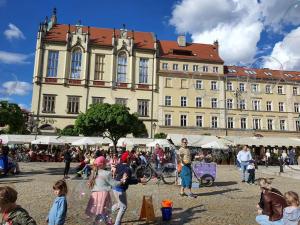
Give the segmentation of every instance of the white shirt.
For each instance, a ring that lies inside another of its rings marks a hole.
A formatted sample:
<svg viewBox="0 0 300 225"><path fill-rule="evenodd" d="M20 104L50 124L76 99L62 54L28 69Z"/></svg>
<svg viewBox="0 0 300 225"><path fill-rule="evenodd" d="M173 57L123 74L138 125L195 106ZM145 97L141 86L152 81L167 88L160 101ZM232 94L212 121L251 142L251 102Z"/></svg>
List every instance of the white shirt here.
<svg viewBox="0 0 300 225"><path fill-rule="evenodd" d="M252 158L250 151L246 151L242 150L240 151L239 152L237 156L237 158L240 163L243 162L247 162L253 159Z"/></svg>

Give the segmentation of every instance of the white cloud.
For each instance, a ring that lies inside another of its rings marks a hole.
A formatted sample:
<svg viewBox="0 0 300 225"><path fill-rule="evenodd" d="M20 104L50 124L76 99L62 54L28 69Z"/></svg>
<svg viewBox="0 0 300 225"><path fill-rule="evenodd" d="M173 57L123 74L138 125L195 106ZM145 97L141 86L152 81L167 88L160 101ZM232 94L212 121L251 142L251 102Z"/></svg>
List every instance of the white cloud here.
<svg viewBox="0 0 300 225"><path fill-rule="evenodd" d="M1 89L0 87L0 92L2 95L6 95L10 96L13 95L17 95L21 96L29 94L29 91L30 93L32 89L32 85L30 83L21 81L8 81L3 83Z"/></svg>
<svg viewBox="0 0 300 225"><path fill-rule="evenodd" d="M239 62L243 63L247 63L252 61L256 53L256 45L260 38L260 34L263 29L263 24L260 18L260 7L257 0L249 0L245 1L237 0L184 0L175 6L170 23L175 26L178 32L189 32L192 36L193 42L196 42L212 44L214 40L218 39L220 44L220 55L226 62L230 64Z"/></svg>
<svg viewBox="0 0 300 225"><path fill-rule="evenodd" d="M28 105L20 103L20 104L17 105L22 109L24 109L28 110L31 108L29 107L28 106Z"/></svg>
<svg viewBox="0 0 300 225"><path fill-rule="evenodd" d="M15 53L3 51L0 50L0 63L11 64L23 64L30 63L26 60L32 55L21 54L19 53Z"/></svg>
<svg viewBox="0 0 300 225"><path fill-rule="evenodd" d="M191 34L193 42L212 44L214 40L218 39L220 44L220 56L224 59L226 64L235 64L240 63L249 65L255 61L255 55L260 52L256 45L260 40L262 31L266 29L278 33L282 33L282 26L289 24L295 25L300 23L300 0L259 0L194 0L182 0L175 4L173 9L172 16L169 22L174 25L178 33L182 33L187 32Z"/></svg>
<svg viewBox="0 0 300 225"><path fill-rule="evenodd" d="M278 69L278 62L275 61L279 61L281 63L282 69L287 70L300 70L300 38L299 40L300 34L300 27L298 27L286 35L282 41L276 43L274 47L270 56L272 58L277 60L271 60L266 62L264 66L270 68L274 69Z"/></svg>
<svg viewBox="0 0 300 225"><path fill-rule="evenodd" d="M4 31L4 34L7 39L11 41L11 40L16 39L25 39L25 37L22 31L15 25L11 23L9 23L8 27L9 27L8 29Z"/></svg>

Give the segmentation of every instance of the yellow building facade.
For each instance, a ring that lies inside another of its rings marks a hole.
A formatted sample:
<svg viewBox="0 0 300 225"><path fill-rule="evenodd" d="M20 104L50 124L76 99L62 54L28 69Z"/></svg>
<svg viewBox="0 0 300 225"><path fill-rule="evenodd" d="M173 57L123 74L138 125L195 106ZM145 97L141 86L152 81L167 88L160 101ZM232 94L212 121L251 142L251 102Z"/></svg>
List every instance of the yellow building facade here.
<svg viewBox="0 0 300 225"><path fill-rule="evenodd" d="M184 36L179 36L177 41L158 41L152 33L129 31L124 27L118 30L101 28L88 27L78 24L74 26L58 24L55 12L48 23L41 24L38 32L33 79L32 112L35 119L37 128L41 131L46 130L53 132L68 127L73 126L76 118L80 112L85 112L91 104L96 103L124 104L129 107L131 112L137 112L146 125L150 137L159 132L170 133L219 135L235 135L250 136L259 134L265 136L298 136L299 126L300 88L299 90L300 72L278 71L230 66L225 66L219 55L217 42L210 45L206 44L187 43Z"/></svg>

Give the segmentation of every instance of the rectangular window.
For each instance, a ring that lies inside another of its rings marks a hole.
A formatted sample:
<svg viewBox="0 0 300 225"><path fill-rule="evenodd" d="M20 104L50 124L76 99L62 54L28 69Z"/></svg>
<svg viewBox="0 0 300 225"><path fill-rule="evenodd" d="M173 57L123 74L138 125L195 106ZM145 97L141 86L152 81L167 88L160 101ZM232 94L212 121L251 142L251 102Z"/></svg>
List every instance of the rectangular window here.
<svg viewBox="0 0 300 225"><path fill-rule="evenodd" d="M297 119L295 122L296 127L296 131L300 131L300 121Z"/></svg>
<svg viewBox="0 0 300 225"><path fill-rule="evenodd" d="M213 67L213 71L214 73L218 73L218 67Z"/></svg>
<svg viewBox="0 0 300 225"><path fill-rule="evenodd" d="M138 115L141 117L145 117L149 116L149 100L138 100Z"/></svg>
<svg viewBox="0 0 300 225"><path fill-rule="evenodd" d="M203 127L203 116L196 116L196 126L199 127Z"/></svg>
<svg viewBox="0 0 300 225"><path fill-rule="evenodd" d="M294 103L294 112L300 113L299 112L299 103Z"/></svg>
<svg viewBox="0 0 300 225"><path fill-rule="evenodd" d="M150 61L146 58L140 58L139 69L139 83L144 83L144 84L148 83L148 61Z"/></svg>
<svg viewBox="0 0 300 225"><path fill-rule="evenodd" d="M278 86L278 94L283 94L283 86Z"/></svg>
<svg viewBox="0 0 300 225"><path fill-rule="evenodd" d="M180 124L182 127L186 127L187 125L187 115L181 115L180 118Z"/></svg>
<svg viewBox="0 0 300 225"><path fill-rule="evenodd" d="M270 94L271 92L271 86L270 85L266 85L265 88L265 93Z"/></svg>
<svg viewBox="0 0 300 225"><path fill-rule="evenodd" d="M196 80L196 87L194 88L198 89L202 89L203 85L203 84L202 80Z"/></svg>
<svg viewBox="0 0 300 225"><path fill-rule="evenodd" d="M227 128L231 129L235 128L234 127L233 117L228 117L227 120Z"/></svg>
<svg viewBox="0 0 300 225"><path fill-rule="evenodd" d="M80 97L76 96L68 96L67 108L67 112L70 114L77 114L79 113L79 109Z"/></svg>
<svg viewBox="0 0 300 225"><path fill-rule="evenodd" d="M47 73L47 77L57 77L58 62L59 52L60 51L51 51L53 50L49 51L48 56L48 60Z"/></svg>
<svg viewBox="0 0 300 225"><path fill-rule="evenodd" d="M172 119L171 114L165 114L165 126L171 126L172 124Z"/></svg>
<svg viewBox="0 0 300 225"><path fill-rule="evenodd" d="M259 119L253 119L253 129L256 130L260 130L261 128L261 120Z"/></svg>
<svg viewBox="0 0 300 225"><path fill-rule="evenodd" d="M285 124L285 120L280 120L280 130L285 130L286 129Z"/></svg>
<svg viewBox="0 0 300 225"><path fill-rule="evenodd" d="M218 118L216 116L212 116L211 125L212 128L218 128Z"/></svg>
<svg viewBox="0 0 300 225"><path fill-rule="evenodd" d="M80 49L78 48L72 52L71 69L71 74L70 79L80 79L81 73L82 53Z"/></svg>
<svg viewBox="0 0 300 225"><path fill-rule="evenodd" d="M127 99L125 98L115 98L115 104L123 105L126 106L127 104Z"/></svg>
<svg viewBox="0 0 300 225"><path fill-rule="evenodd" d="M267 122L267 126L268 130L273 130L273 119L268 119Z"/></svg>
<svg viewBox="0 0 300 225"><path fill-rule="evenodd" d="M162 69L164 70L168 70L168 63L162 63Z"/></svg>
<svg viewBox="0 0 300 225"><path fill-rule="evenodd" d="M96 53L95 60L95 71L94 80L103 80L104 70L104 61L105 55L97 54Z"/></svg>
<svg viewBox="0 0 300 225"><path fill-rule="evenodd" d="M202 107L202 98L200 97L196 97L196 107L198 108Z"/></svg>
<svg viewBox="0 0 300 225"><path fill-rule="evenodd" d="M183 96L181 96L181 107L186 107L187 105L187 97Z"/></svg>
<svg viewBox="0 0 300 225"><path fill-rule="evenodd" d="M241 118L241 129L246 129L247 127L246 122L246 118Z"/></svg>
<svg viewBox="0 0 300 225"><path fill-rule="evenodd" d="M141 116L149 116L149 100L140 99L142 100L138 100L138 115Z"/></svg>
<svg viewBox="0 0 300 225"><path fill-rule="evenodd" d="M92 97L92 104L100 104L98 103L103 104L104 100L104 97Z"/></svg>
<svg viewBox="0 0 300 225"><path fill-rule="evenodd" d="M172 78L166 78L165 81L165 87L172 87Z"/></svg>
<svg viewBox="0 0 300 225"><path fill-rule="evenodd" d="M208 66L203 66L203 72L208 72Z"/></svg>
<svg viewBox="0 0 300 225"><path fill-rule="evenodd" d="M267 111L272 111L272 102L271 101L267 101L266 106Z"/></svg>
<svg viewBox="0 0 300 225"><path fill-rule="evenodd" d="M55 113L55 95L43 95L43 113Z"/></svg>
<svg viewBox="0 0 300 225"><path fill-rule="evenodd" d="M199 69L198 65L193 65L193 72L198 72L198 68Z"/></svg>
<svg viewBox="0 0 300 225"><path fill-rule="evenodd" d="M212 98L211 101L211 107L213 108L217 108L218 107L217 104L217 98Z"/></svg>
<svg viewBox="0 0 300 225"><path fill-rule="evenodd" d="M183 71L188 71L188 64L183 64Z"/></svg>
<svg viewBox="0 0 300 225"><path fill-rule="evenodd" d="M127 65L127 55L125 53L121 53L118 55L118 59L117 76L117 82L124 83L126 83Z"/></svg>
<svg viewBox="0 0 300 225"><path fill-rule="evenodd" d="M284 103L283 102L279 102L279 112L284 112Z"/></svg>
<svg viewBox="0 0 300 225"><path fill-rule="evenodd" d="M215 81L211 81L211 90L217 90L217 82Z"/></svg>
<svg viewBox="0 0 300 225"><path fill-rule="evenodd" d="M260 101L258 100L253 100L252 102L253 106L253 110L258 111L260 110Z"/></svg>
<svg viewBox="0 0 300 225"><path fill-rule="evenodd" d="M232 109L233 107L233 100L231 99L227 99L227 109Z"/></svg>
<svg viewBox="0 0 300 225"><path fill-rule="evenodd" d="M227 82L227 91L232 91L233 89L233 87L232 82Z"/></svg>
<svg viewBox="0 0 300 225"><path fill-rule="evenodd" d="M298 87L293 87L293 95L298 95Z"/></svg>
<svg viewBox="0 0 300 225"><path fill-rule="evenodd" d="M239 83L239 91L241 92L245 92L245 84L243 83Z"/></svg>
<svg viewBox="0 0 300 225"><path fill-rule="evenodd" d="M171 106L172 104L172 97L170 96L165 96L165 106Z"/></svg>
<svg viewBox="0 0 300 225"><path fill-rule="evenodd" d="M258 84L253 84L251 85L252 89L251 88L252 92L258 92Z"/></svg>
<svg viewBox="0 0 300 225"><path fill-rule="evenodd" d="M188 88L188 81L185 79L181 79L181 88Z"/></svg>
<svg viewBox="0 0 300 225"><path fill-rule="evenodd" d="M173 70L176 71L178 70L178 64L173 64Z"/></svg>
<svg viewBox="0 0 300 225"><path fill-rule="evenodd" d="M241 110L245 110L246 108L246 104L244 99L242 99L239 101L239 105Z"/></svg>

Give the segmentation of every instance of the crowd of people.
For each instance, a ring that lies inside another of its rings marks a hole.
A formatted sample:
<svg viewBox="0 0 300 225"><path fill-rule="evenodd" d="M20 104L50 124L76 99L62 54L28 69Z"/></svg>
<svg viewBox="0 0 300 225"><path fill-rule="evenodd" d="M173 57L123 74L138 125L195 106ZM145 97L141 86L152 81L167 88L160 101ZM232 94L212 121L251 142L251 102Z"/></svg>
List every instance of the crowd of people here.
<svg viewBox="0 0 300 225"><path fill-rule="evenodd" d="M90 197L84 213L96 221L103 221L107 224L120 225L127 208L127 197L126 192L129 186L139 183L145 183L145 177L137 178L134 174L135 168L140 165L145 165L150 161L154 162L156 170L160 170L172 158L170 153L162 148L157 144L152 155L145 152L139 152L134 149L130 151L122 150L114 152L109 152L99 149L92 151L86 151L83 155L81 150L75 149L66 145L62 155L65 165L63 179L56 182L53 186L53 190L56 197L47 217L47 221L48 225L64 225L67 214L67 198L68 188L66 182L69 177L70 162L79 160L79 164L76 168L76 176L81 176L89 181L87 183L91 191ZM246 145L237 153L237 161L241 171L241 181L250 184L258 184L261 190L260 199L257 205L258 214L256 218L257 223L263 225L299 225L300 218L299 197L296 192L290 191L283 194L277 189L272 187L270 180L265 178L255 179L255 161L248 146ZM8 186L0 187L0 208L2 215L1 225L14 224L35 225L36 223L26 210L16 204L17 198L17 192L12 188ZM182 137L181 144L181 148L178 150L176 159L177 167L181 181L180 196L185 197L196 198L196 195L192 193L192 158L187 139ZM9 158L9 148L3 145L1 151L2 156ZM19 166L9 164L7 159L6 172L13 167L15 169ZM206 161L210 156L199 154L199 160ZM109 215L112 212L116 212L116 217L114 223ZM112 190L116 202L113 206L110 193Z"/></svg>

